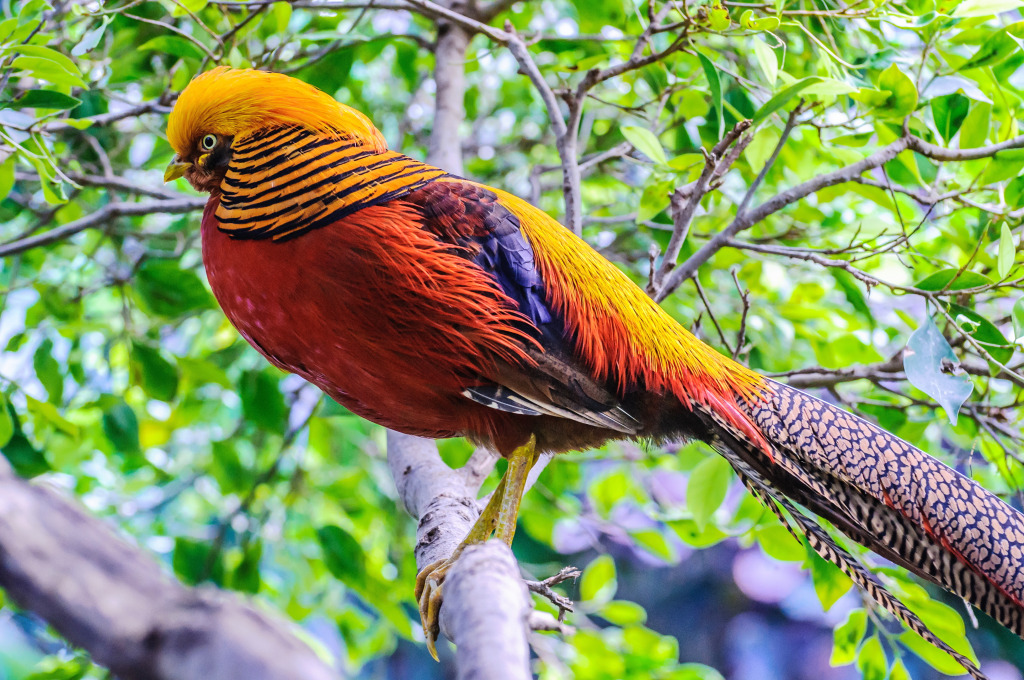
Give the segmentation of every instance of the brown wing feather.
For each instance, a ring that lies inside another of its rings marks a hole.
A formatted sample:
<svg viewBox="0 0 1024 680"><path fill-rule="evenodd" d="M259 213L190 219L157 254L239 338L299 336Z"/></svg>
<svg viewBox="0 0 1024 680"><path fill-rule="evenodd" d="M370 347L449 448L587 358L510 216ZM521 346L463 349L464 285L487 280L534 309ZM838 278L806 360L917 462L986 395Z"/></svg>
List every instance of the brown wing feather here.
<svg viewBox="0 0 1024 680"><path fill-rule="evenodd" d="M486 382L468 389L463 393L475 402L497 409L525 415L550 415L625 434L635 434L640 426L607 387L598 383L571 353L560 320L552 313L545 300L544 282L536 268L531 247L521 232L518 219L498 202L496 194L481 186L451 178L426 185L402 199L418 207L422 215L422 227L477 265L495 280L518 306L525 327L535 334L541 346L525 349L533 365L499 361Z"/></svg>

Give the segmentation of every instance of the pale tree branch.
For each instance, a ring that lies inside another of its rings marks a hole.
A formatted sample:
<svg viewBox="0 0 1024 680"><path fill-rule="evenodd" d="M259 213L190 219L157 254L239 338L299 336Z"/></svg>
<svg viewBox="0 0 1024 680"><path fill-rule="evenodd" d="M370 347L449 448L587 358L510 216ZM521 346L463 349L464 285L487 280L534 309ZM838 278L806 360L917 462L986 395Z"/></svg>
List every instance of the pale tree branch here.
<svg viewBox="0 0 1024 680"><path fill-rule="evenodd" d="M107 666L121 680L190 680L198 677L225 680L336 680L339 676L313 650L295 636L290 625L244 604L238 597L212 588L189 588L174 580L147 554L116 535L104 522L92 517L55 492L17 477L5 459L0 455L0 587L22 607L42 617L70 642L86 650L97 663Z"/></svg>
<svg viewBox="0 0 1024 680"><path fill-rule="evenodd" d="M462 144L459 129L465 117L463 100L465 95L465 69L466 51L471 35L461 26L447 22L439 22L437 43L435 51L435 67L434 78L436 87L433 129L430 137L427 161L432 164L460 176L463 171Z"/></svg>
<svg viewBox="0 0 1024 680"><path fill-rule="evenodd" d="M500 541L491 541L463 552L445 580L440 618L441 633L457 644L456 663L460 678L493 678L497 680L530 678L527 638L529 613L532 608L528 593L510 549ZM460 470L453 470L441 460L433 441L388 431L388 463L402 501L409 513L418 519L416 558L419 568L450 557L480 515L475 493L480 485Z"/></svg>

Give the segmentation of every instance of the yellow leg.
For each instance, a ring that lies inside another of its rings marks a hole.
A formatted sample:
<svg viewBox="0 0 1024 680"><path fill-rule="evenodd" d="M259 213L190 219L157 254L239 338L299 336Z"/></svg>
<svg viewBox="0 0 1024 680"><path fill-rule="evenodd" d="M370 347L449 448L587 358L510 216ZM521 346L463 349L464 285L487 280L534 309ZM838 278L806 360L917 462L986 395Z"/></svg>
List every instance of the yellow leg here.
<svg viewBox="0 0 1024 680"><path fill-rule="evenodd" d="M526 445L515 450L508 460L508 467L502 481L506 483L502 496L495 529L495 537L503 541L507 545L511 546L516 529L518 514L528 475L537 459L535 438L531 436L530 440Z"/></svg>
<svg viewBox="0 0 1024 680"><path fill-rule="evenodd" d="M519 507L529 472L537 460L536 441L532 436L527 444L515 450L508 458L508 467L487 505L468 534L448 559L435 562L423 568L417 576L415 594L418 602L428 649L434 659L438 660L435 643L439 630L439 612L442 600L442 584L446 574L467 546L485 542L493 535L510 546L515 532Z"/></svg>

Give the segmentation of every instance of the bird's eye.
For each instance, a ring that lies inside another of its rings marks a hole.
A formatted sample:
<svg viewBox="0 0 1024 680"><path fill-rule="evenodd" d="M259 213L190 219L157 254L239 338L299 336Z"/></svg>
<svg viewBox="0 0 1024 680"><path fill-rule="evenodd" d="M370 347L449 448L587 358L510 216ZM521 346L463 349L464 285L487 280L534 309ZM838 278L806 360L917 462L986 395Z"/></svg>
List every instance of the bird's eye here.
<svg viewBox="0 0 1024 680"><path fill-rule="evenodd" d="M211 134L207 134L202 138L201 143L203 150L209 151L214 149L217 145L218 139L215 135Z"/></svg>

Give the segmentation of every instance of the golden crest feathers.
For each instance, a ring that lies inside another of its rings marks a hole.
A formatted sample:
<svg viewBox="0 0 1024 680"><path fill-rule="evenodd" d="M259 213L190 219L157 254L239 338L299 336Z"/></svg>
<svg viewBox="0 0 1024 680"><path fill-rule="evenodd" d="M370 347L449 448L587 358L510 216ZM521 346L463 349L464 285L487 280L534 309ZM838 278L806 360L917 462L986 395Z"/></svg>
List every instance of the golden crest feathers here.
<svg viewBox="0 0 1024 680"><path fill-rule="evenodd" d="M217 67L194 78L180 95L168 119L167 134L170 144L178 154L184 154L205 133L236 137L247 135L262 129L284 125L299 126L330 137L356 140L375 151L384 151L387 147L382 135L365 115L336 101L328 94L298 79L279 74L255 70Z"/></svg>

